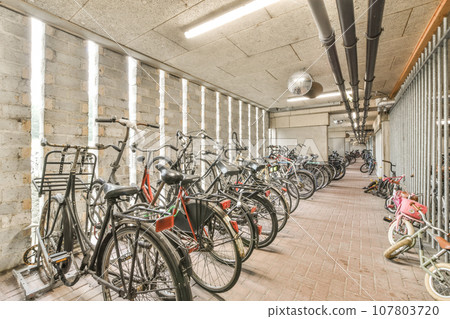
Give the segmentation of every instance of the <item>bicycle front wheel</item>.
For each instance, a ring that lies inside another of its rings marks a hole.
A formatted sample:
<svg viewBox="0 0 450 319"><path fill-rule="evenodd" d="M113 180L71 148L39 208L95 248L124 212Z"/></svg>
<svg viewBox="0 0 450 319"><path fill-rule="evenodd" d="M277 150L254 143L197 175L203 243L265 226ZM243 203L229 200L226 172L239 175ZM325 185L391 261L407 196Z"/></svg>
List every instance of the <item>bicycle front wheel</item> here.
<svg viewBox="0 0 450 319"><path fill-rule="evenodd" d="M406 235L411 236L415 233L415 230L413 226L409 221L405 219L401 219L398 226L396 222L394 221L390 226L388 232L388 238L391 245L393 245Z"/></svg>
<svg viewBox="0 0 450 319"><path fill-rule="evenodd" d="M412 238L407 237L399 241L387 249L384 253L384 257L388 259L392 259L404 252L408 250L411 246L413 242Z"/></svg>
<svg viewBox="0 0 450 319"><path fill-rule="evenodd" d="M360 170L362 173L367 173L369 170L369 164L365 163L361 165Z"/></svg>
<svg viewBox="0 0 450 319"><path fill-rule="evenodd" d="M289 179L294 182L297 186L299 191L299 195L301 199L307 199L311 197L314 193L316 189L315 187L315 183L313 175L310 172L302 170L297 170L296 173L289 176Z"/></svg>
<svg viewBox="0 0 450 319"><path fill-rule="evenodd" d="M178 266L177 256L170 248L170 244L165 244L165 238L157 233L152 226L140 229L138 238L136 240L137 227L131 226L126 226L116 231L117 245L113 234L111 234L100 256L101 264L99 268L101 277L119 290L128 292L124 298L115 291L106 285L102 286L104 300L132 300L139 301L162 300L191 300L192 296L187 276L183 275ZM133 279L129 290L131 277Z"/></svg>

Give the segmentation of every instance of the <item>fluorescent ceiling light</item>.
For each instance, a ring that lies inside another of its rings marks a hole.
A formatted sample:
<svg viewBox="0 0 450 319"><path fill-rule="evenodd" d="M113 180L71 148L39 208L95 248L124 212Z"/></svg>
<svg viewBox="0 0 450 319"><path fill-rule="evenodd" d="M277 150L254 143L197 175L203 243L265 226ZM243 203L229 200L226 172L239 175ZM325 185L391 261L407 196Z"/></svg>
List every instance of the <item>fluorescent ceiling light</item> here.
<svg viewBox="0 0 450 319"><path fill-rule="evenodd" d="M219 27L256 11L269 5L279 1L280 0L255 0L253 1L226 13L218 17L208 21L193 28L185 32L185 38L192 38L199 35Z"/></svg>
<svg viewBox="0 0 450 319"><path fill-rule="evenodd" d="M287 102L294 102L319 99L325 98L336 97L341 95L342 94L338 91L336 92L331 92L322 94L314 98L310 98L302 96L300 97L292 97L287 99ZM352 91L346 91L347 94Z"/></svg>
<svg viewBox="0 0 450 319"><path fill-rule="evenodd" d="M352 118L355 119L356 119L356 113L354 112L352 112Z"/></svg>

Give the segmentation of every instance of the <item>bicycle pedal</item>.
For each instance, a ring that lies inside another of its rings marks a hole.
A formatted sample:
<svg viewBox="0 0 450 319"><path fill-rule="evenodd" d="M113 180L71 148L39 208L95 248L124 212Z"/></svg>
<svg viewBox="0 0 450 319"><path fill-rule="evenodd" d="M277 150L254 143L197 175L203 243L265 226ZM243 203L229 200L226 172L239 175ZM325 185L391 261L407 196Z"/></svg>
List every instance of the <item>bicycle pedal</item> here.
<svg viewBox="0 0 450 319"><path fill-rule="evenodd" d="M387 216L386 215L383 219L383 221L385 221L389 223L393 222L392 221L392 218Z"/></svg>
<svg viewBox="0 0 450 319"><path fill-rule="evenodd" d="M66 261L70 258L70 254L65 251L61 251L63 252L60 252L50 255L49 258L51 262L51 263L56 264Z"/></svg>

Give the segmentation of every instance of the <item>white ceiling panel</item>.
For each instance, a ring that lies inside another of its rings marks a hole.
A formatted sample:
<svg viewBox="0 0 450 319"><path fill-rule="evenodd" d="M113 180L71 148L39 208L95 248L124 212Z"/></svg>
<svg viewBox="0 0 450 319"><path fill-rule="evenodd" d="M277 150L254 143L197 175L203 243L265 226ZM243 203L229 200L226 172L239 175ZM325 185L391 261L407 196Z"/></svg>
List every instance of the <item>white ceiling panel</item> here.
<svg viewBox="0 0 450 319"><path fill-rule="evenodd" d="M157 32L150 30L150 31L142 35L128 43L128 47L132 47L136 50L141 52L145 52L152 57L158 60L162 61L166 61L170 59L183 54L188 51L182 47L175 42L173 42Z"/></svg>
<svg viewBox="0 0 450 319"><path fill-rule="evenodd" d="M306 0L282 0L265 8L192 39L185 39L184 34L188 29L237 7L251 0L76 0L83 6L81 10L74 0L16 0L28 3L69 21L120 43L151 57L164 62L200 79L266 106L272 105L286 89L289 76L296 71L308 70L315 80L323 85L325 91L336 91L334 79L321 43ZM384 31L381 36L375 75L374 90L390 93L419 38L440 1L436 0L386 0L383 22ZM358 45L359 88L364 87L367 16L367 0L354 0ZM335 0L325 0L332 25L336 32L336 44L344 77L348 88L348 75ZM278 107L288 106L286 100L291 94L286 92L274 105Z"/></svg>
<svg viewBox="0 0 450 319"><path fill-rule="evenodd" d="M90 0L86 4L76 15L71 18L71 21L94 31L102 35L108 34L121 43L126 44L146 32L150 30L172 17L188 9L188 5L182 1L176 0ZM72 0L68 0L65 2L73 2Z"/></svg>
<svg viewBox="0 0 450 319"><path fill-rule="evenodd" d="M293 64L299 62L299 59L296 54L290 45L278 48L258 54L253 55L249 57L245 57L241 59L232 61L222 65L221 66L222 69L236 76L244 75L249 73L253 73L262 72L267 69L272 67L276 67L282 65Z"/></svg>
<svg viewBox="0 0 450 319"><path fill-rule="evenodd" d="M240 59L246 56L245 54L230 41L223 37L222 39L215 41L195 50L193 50L167 61L169 64L182 69L187 68L191 70L194 69L200 69L206 67L217 66L225 64L231 61Z"/></svg>
<svg viewBox="0 0 450 319"><path fill-rule="evenodd" d="M23 0L26 2L42 9L50 12L55 15L64 19L69 20L78 12L84 4L90 0L77 0L76 2L72 0L69 1L65 0Z"/></svg>
<svg viewBox="0 0 450 319"><path fill-rule="evenodd" d="M228 38L248 55L252 55L297 42L301 40L306 39L317 33L317 30L313 21L308 7L303 7L277 17L248 29L232 35Z"/></svg>

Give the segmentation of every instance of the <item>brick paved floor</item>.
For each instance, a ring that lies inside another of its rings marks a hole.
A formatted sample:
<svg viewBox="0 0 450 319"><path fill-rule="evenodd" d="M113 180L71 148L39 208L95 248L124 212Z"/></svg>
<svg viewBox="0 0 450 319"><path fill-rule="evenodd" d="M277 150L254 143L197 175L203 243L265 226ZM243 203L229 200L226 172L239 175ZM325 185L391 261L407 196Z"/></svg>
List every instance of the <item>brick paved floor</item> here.
<svg viewBox="0 0 450 319"><path fill-rule="evenodd" d="M347 174L342 180L333 182L329 187L316 193L313 198L302 202L283 231L277 237L273 244L264 249L256 251L248 261L244 263L240 279L234 288L226 293L213 295L194 285L193 290L196 300L397 300L431 300L423 285L424 273L418 267L418 259L415 252L409 253L394 262L385 260L381 254L388 247L387 234L388 224L382 220L385 213L382 199L363 193L361 188L369 183L369 177L359 172L360 162L349 167ZM42 296L37 300L102 300L101 289L91 278L85 278L72 288L61 286ZM23 295L11 273L0 274L0 300L23 300Z"/></svg>

